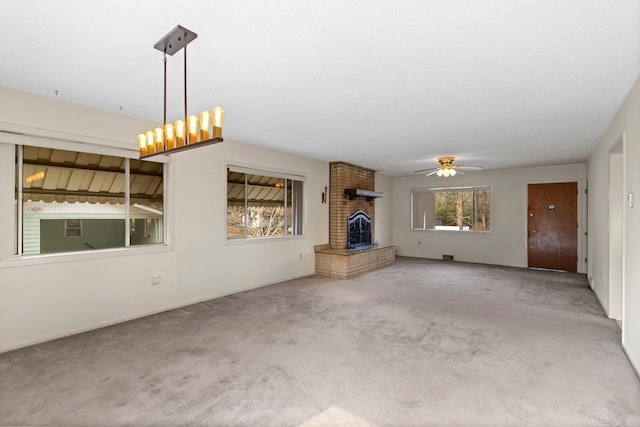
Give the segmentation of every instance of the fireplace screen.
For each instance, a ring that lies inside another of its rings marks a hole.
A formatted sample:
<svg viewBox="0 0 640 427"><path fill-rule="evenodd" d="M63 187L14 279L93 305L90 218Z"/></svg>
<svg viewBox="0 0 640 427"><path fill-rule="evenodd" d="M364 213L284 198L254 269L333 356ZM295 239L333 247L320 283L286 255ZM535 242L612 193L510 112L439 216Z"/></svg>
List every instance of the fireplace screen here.
<svg viewBox="0 0 640 427"><path fill-rule="evenodd" d="M347 220L348 232L348 243L347 248L351 249L371 245L372 241L371 230L371 218L363 211L360 210L353 213Z"/></svg>

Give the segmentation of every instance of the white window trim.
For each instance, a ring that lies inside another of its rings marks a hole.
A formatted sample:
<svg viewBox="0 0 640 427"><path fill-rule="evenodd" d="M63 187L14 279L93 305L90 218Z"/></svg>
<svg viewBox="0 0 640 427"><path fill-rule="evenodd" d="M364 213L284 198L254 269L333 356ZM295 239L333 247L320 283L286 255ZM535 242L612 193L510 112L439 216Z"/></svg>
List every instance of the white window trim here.
<svg viewBox="0 0 640 427"><path fill-rule="evenodd" d="M139 255L168 252L172 252L174 248L167 244L155 244L151 245L144 245L105 249L99 249L86 251L64 252L33 255L15 255L7 259L0 260L0 269L7 268L17 268L29 266L71 262L120 257L127 257Z"/></svg>
<svg viewBox="0 0 640 427"><path fill-rule="evenodd" d="M308 238L304 235L293 235L277 236L255 237L241 237L230 239L226 239L225 246L232 246L248 244L259 243L270 243L281 242L287 240L300 240Z"/></svg>
<svg viewBox="0 0 640 427"><path fill-rule="evenodd" d="M224 236L224 246L232 246L259 243L279 242L287 240L298 240L307 238L307 200L308 184L306 176L301 172L245 163L231 160L225 160L224 177L225 175L225 190L220 197L224 198L222 204L223 211L221 228ZM303 233L296 235L269 236L261 237L237 237L229 238L227 235L227 194L226 189L227 169L233 172L267 176L292 180L301 181L303 188L302 225Z"/></svg>
<svg viewBox="0 0 640 427"><path fill-rule="evenodd" d="M299 181L305 182L307 178L303 175L288 173L276 170L271 171L271 170L262 168L260 169L237 166L236 164L230 164L226 166L231 172L235 172L255 175L270 176L268 177L280 178Z"/></svg>
<svg viewBox="0 0 640 427"><path fill-rule="evenodd" d="M164 206L163 233L164 243L129 246L128 232L124 247L113 248L28 255L13 253L14 248L8 253L0 254L0 269L64 262L137 255L149 254L174 251L173 238L173 208L169 194L170 156L159 156L152 161L165 164L163 176L163 202ZM20 145L29 145L37 147L61 149L96 154L117 156L127 159L133 158L139 159L139 152L94 144L30 135L0 132L0 145L13 146L14 150ZM6 185L11 187L11 195L15 186L15 156L8 156L4 159L0 159L0 167L5 162L7 172L11 170L11 180L7 180ZM18 242L22 242L22 203L18 203ZM11 213L12 220L0 224L6 226L10 236L14 235L15 219ZM22 176L22 159L20 155L20 163L18 167L19 176ZM13 212L13 196L10 197L12 208ZM14 240L10 238L12 247ZM129 229L125 224L125 230Z"/></svg>

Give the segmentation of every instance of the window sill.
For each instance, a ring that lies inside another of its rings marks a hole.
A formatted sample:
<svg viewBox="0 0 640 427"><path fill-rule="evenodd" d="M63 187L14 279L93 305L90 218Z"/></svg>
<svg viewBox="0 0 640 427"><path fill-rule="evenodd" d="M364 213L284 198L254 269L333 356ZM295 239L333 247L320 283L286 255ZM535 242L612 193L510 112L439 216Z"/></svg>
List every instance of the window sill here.
<svg viewBox="0 0 640 427"><path fill-rule="evenodd" d="M159 244L155 245L143 245L132 247L105 249L77 252L67 252L46 254L15 256L0 260L0 269L5 268L17 268L29 266L57 263L73 262L89 260L144 255L158 253L164 253L173 251L173 246L166 244Z"/></svg>
<svg viewBox="0 0 640 427"><path fill-rule="evenodd" d="M464 230L442 229L418 229L412 228L411 231L418 232L427 232L446 233L450 233L473 234L482 234L489 235L493 234L493 230L486 231L476 230Z"/></svg>
<svg viewBox="0 0 640 427"><path fill-rule="evenodd" d="M231 246L248 244L257 243L274 243L283 241L300 240L306 239L306 235L293 235L291 236L273 236L269 237L249 238L240 238L226 239L225 246Z"/></svg>

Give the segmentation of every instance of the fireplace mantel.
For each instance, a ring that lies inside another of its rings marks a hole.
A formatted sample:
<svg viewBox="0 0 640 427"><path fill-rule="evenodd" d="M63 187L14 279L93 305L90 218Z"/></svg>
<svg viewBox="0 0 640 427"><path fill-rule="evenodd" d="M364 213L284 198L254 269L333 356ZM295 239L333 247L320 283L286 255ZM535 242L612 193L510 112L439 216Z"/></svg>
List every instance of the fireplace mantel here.
<svg viewBox="0 0 640 427"><path fill-rule="evenodd" d="M349 200L353 200L357 196L365 197L368 202L374 199L383 197L384 193L369 190L359 189L352 189L348 188L344 190L344 194L349 195Z"/></svg>

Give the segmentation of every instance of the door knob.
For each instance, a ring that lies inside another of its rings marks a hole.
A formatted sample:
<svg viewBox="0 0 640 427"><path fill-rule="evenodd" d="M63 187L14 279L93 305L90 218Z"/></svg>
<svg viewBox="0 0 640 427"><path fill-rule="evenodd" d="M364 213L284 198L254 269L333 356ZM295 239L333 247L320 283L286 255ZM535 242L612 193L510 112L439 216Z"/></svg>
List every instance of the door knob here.
<svg viewBox="0 0 640 427"><path fill-rule="evenodd" d="M532 229L532 233L534 233L534 234L538 232L534 229L533 231Z"/></svg>
<svg viewBox="0 0 640 427"><path fill-rule="evenodd" d="M532 213L530 213L529 216L532 217L535 215Z"/></svg>

